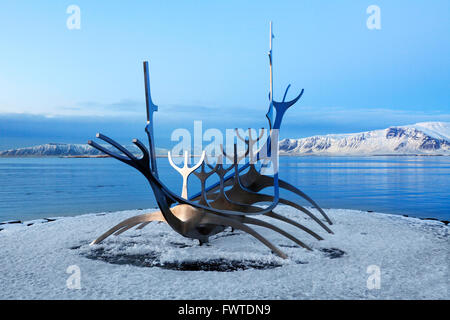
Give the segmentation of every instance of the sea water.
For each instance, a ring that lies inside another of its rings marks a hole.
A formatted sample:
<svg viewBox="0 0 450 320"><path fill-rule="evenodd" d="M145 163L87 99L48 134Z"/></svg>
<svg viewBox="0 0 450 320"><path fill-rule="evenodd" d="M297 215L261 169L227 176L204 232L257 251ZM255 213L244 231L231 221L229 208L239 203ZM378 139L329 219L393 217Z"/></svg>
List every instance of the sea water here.
<svg viewBox="0 0 450 320"><path fill-rule="evenodd" d="M416 156L376 157L280 157L280 178L292 184L310 196L323 208L344 208L450 220L450 157L429 156L425 157ZM134 169L112 158L0 158L0 221L19 219L23 221L39 218L156 207L156 203L149 185L145 178ZM181 194L181 177L168 163L167 158L158 158L158 167L161 180L175 193ZM193 174L190 178L190 195L196 193L200 187ZM288 192L282 191L281 196L308 205L304 200Z"/></svg>

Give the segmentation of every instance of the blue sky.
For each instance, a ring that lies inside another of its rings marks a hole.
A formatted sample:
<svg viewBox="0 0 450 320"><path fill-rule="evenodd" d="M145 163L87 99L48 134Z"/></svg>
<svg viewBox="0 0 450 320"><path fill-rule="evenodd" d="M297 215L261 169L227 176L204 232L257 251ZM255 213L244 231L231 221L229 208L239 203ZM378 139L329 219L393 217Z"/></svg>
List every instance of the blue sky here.
<svg viewBox="0 0 450 320"><path fill-rule="evenodd" d="M157 144L162 147L170 146L170 131L181 126L192 130L194 120L203 120L204 128L260 127L267 125L264 116L268 106L268 26L271 19L274 23L274 98L281 100L285 87L291 82L290 99L303 87L305 92L303 97L286 116L280 137L301 137L318 134L354 132L425 121L450 121L450 0L418 1L343 0L289 1L89 1L30 1L2 1L0 8L0 149L50 142L85 142L101 131L127 143L133 137L142 137L145 118L142 61L149 59L153 100L160 108L155 118ZM66 28L67 8L72 3L81 8L81 30L70 30ZM367 7L374 4L381 8L381 30L370 30L366 27Z"/></svg>

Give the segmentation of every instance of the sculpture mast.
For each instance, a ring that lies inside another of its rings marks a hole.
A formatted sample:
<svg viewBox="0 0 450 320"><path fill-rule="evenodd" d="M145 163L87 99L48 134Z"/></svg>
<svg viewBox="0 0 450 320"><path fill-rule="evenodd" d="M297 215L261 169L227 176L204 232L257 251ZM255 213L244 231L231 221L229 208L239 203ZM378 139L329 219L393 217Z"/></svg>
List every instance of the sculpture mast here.
<svg viewBox="0 0 450 320"><path fill-rule="evenodd" d="M274 37L273 34L272 25L272 21L270 21L270 47L268 55L269 55L270 73L270 91L269 96L270 102L272 105L273 99L273 75L272 56L272 41Z"/></svg>
<svg viewBox="0 0 450 320"><path fill-rule="evenodd" d="M268 118L269 126L269 130L271 130L273 126L273 72L272 59L273 61L272 52L272 39L274 38L273 34L272 25L272 21L270 21L270 35L269 50L268 54L269 58L270 81L269 98L270 102L269 105L269 109L266 115L267 120Z"/></svg>
<svg viewBox="0 0 450 320"><path fill-rule="evenodd" d="M154 144L153 127L153 112L158 111L158 107L154 104L151 98L149 73L148 61L144 61L143 64L144 73L145 89L146 104L147 118L147 124L145 130L148 136L151 166L151 169L157 178L158 177L158 173L156 161L156 152Z"/></svg>

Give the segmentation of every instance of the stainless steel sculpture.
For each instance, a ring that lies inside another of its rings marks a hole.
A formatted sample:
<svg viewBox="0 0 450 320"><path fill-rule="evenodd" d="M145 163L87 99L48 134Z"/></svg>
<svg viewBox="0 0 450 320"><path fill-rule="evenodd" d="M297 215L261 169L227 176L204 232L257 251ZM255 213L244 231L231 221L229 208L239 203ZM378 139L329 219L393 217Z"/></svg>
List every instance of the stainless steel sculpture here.
<svg viewBox="0 0 450 320"><path fill-rule="evenodd" d="M270 49L269 54L270 72L269 109L266 115L269 123L268 137L261 148L255 152L255 147L265 134L263 128L259 137L253 138L250 128L246 138L242 137L236 128L236 136L245 143L246 149L240 156L234 143L234 154L229 156L222 147L222 154L218 156L214 166L208 163L204 151L198 163L189 169L188 164L188 152L184 156L184 165L181 169L174 164L170 152L168 156L169 163L182 175L183 180L181 197L175 194L165 186L158 176L153 133L153 113L159 109L151 100L148 62L144 62L144 71L147 117L146 131L149 143L149 151L140 140L134 139L133 143L140 149L143 155L139 158L115 141L101 134L96 134L98 138L110 144L120 152L114 152L92 141L88 141L89 145L134 168L143 174L150 184L160 210L127 219L112 228L91 243L96 245L112 234L118 235L135 226L140 230L153 221L161 221L167 223L173 230L186 237L200 240L200 244L207 242L210 236L222 232L228 227L241 230L253 236L282 258L287 258L286 254L248 225L254 225L266 228L278 233L307 249L312 250L308 245L276 226L254 217L262 215L290 224L305 232L318 240L322 240L321 236L299 223L274 212L278 203L286 204L306 214L328 233L332 233L329 227L310 211L297 203L279 197L279 187L287 190L308 201L322 216L329 225L333 224L324 211L310 198L297 188L278 178L276 153L272 148L273 143L278 143L277 135L285 112L301 98L303 89L295 99L284 102L290 85L286 89L282 102L273 101L272 22L270 28ZM201 186L200 192L188 198L188 177L193 173L200 180ZM265 175L255 166L258 162L263 164L272 161L275 168L273 175ZM208 186L207 181L212 175L218 175L219 181ZM259 193L264 189L273 187L273 195ZM271 204L263 208L254 204L267 202ZM231 161L231 165L226 168L223 160L225 158Z"/></svg>

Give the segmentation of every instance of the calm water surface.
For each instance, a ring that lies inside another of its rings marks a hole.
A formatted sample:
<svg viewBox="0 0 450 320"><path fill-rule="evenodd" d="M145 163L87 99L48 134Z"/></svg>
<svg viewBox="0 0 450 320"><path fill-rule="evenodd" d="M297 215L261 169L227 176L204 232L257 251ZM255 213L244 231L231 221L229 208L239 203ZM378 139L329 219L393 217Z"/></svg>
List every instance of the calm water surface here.
<svg viewBox="0 0 450 320"><path fill-rule="evenodd" d="M421 217L432 217L446 220L450 219L450 157L281 157L280 162L280 177L306 192L324 208L343 208L368 210ZM26 220L46 217L153 207L157 206L150 188L144 177L135 170L113 159L103 158L98 159L50 158L0 158L0 221L15 219ZM181 177L170 167L166 158L160 158L158 161L161 180L177 193L181 192ZM192 175L191 179L193 194L197 187L196 178ZM283 191L281 196L292 199L297 198Z"/></svg>

